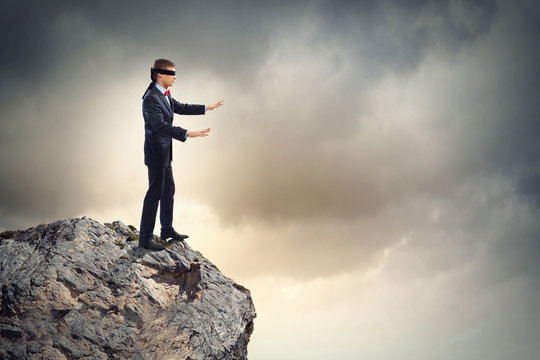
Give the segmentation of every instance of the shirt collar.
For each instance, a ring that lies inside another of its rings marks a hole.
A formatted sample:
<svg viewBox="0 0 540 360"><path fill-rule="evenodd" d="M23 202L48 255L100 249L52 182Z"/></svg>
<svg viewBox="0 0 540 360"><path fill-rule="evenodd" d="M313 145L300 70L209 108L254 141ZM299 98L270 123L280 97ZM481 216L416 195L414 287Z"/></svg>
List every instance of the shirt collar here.
<svg viewBox="0 0 540 360"><path fill-rule="evenodd" d="M166 89L164 88L156 82L155 85L156 88L163 94L165 93Z"/></svg>

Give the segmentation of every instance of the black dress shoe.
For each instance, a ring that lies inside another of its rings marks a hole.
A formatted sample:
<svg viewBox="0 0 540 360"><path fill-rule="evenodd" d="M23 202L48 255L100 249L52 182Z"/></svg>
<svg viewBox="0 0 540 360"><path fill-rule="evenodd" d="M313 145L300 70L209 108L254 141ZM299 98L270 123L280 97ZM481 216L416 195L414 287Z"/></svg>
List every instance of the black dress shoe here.
<svg viewBox="0 0 540 360"><path fill-rule="evenodd" d="M182 241L188 238L190 236L186 235L183 235L178 233L174 230L166 232L161 232L161 237L163 240L167 240L169 238L173 241Z"/></svg>
<svg viewBox="0 0 540 360"><path fill-rule="evenodd" d="M146 249L159 251L160 250L164 250L166 249L164 246L157 242L152 239L148 239L144 240L139 240L139 247L146 248Z"/></svg>

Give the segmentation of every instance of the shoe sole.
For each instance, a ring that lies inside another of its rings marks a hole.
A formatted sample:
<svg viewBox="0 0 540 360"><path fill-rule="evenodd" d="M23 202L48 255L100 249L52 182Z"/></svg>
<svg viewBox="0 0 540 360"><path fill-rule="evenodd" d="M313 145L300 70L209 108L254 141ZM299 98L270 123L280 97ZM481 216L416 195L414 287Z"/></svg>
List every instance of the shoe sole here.
<svg viewBox="0 0 540 360"><path fill-rule="evenodd" d="M185 237L178 238L168 237L161 237L162 240L166 240L171 239L173 241L183 241L188 238L189 238L189 236L185 236Z"/></svg>

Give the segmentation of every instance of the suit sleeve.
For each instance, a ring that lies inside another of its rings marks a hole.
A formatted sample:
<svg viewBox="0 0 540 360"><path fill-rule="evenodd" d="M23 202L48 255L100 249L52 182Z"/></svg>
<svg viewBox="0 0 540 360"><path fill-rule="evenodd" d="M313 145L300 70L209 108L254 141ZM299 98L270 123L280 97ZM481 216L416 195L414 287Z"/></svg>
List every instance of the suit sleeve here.
<svg viewBox="0 0 540 360"><path fill-rule="evenodd" d="M171 100L173 100L174 108L174 112L178 114L187 115L201 115L205 114L205 105L196 105L181 103L174 99Z"/></svg>
<svg viewBox="0 0 540 360"><path fill-rule="evenodd" d="M176 139L181 141L185 141L186 139L187 130L177 126L174 126L170 123L164 120L163 112L161 107L155 99L149 96L143 102L143 107L144 117L150 125L152 129L160 134L170 136Z"/></svg>

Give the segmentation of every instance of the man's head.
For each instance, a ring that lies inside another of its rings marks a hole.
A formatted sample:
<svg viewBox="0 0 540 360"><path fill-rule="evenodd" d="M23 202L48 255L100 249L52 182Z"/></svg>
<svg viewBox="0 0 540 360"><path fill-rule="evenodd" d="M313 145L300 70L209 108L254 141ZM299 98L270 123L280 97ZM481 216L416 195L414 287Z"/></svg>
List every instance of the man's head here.
<svg viewBox="0 0 540 360"><path fill-rule="evenodd" d="M166 89L171 86L173 86L176 76L175 74L171 74L170 72L175 72L175 65L172 61L165 59L156 59L152 68L151 75L152 81L154 81ZM169 74L161 72L159 70L165 70Z"/></svg>

